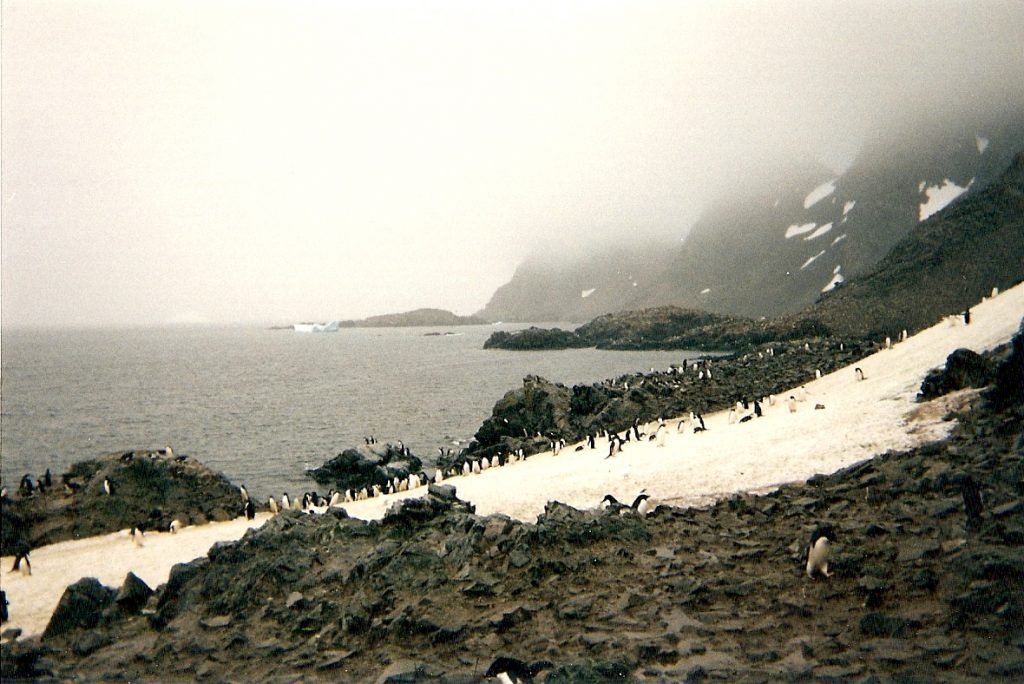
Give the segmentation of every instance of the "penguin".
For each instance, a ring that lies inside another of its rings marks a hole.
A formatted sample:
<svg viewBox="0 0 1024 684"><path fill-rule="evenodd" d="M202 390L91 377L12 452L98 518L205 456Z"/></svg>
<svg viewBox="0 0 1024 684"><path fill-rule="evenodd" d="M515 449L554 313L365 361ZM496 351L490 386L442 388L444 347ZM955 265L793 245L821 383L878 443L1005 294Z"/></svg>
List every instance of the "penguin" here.
<svg viewBox="0 0 1024 684"><path fill-rule="evenodd" d="M239 486L240 497L243 503L249 501L249 494L244 484Z"/></svg>
<svg viewBox="0 0 1024 684"><path fill-rule="evenodd" d="M245 515L248 520L254 520L255 516L255 507L253 501L249 499L245 501L244 511Z"/></svg>
<svg viewBox="0 0 1024 684"><path fill-rule="evenodd" d="M863 371L860 367L855 367L854 372L855 370L855 376L857 381L863 381L865 378Z"/></svg>
<svg viewBox="0 0 1024 684"><path fill-rule="evenodd" d="M815 372L815 378L817 379L821 379L822 375L821 371L820 369L816 369Z"/></svg>
<svg viewBox="0 0 1024 684"><path fill-rule="evenodd" d="M753 414L748 414L741 417L738 422L741 423L745 423L750 421L754 418Z"/></svg>
<svg viewBox="0 0 1024 684"><path fill-rule="evenodd" d="M32 575L31 562L29 558L30 551L30 547L24 540L15 545L14 552L15 557L13 565L10 572L19 572L24 575Z"/></svg>
<svg viewBox="0 0 1024 684"><path fill-rule="evenodd" d="M529 684L542 671L554 665L549 661L543 660L528 664L521 660L505 656L500 656L492 662L484 676L496 678L503 684Z"/></svg>
<svg viewBox="0 0 1024 684"><path fill-rule="evenodd" d="M811 534L806 567L806 573L808 577L813 579L816 572L820 572L824 577L831 577L833 573L829 572L828 567L831 543L835 542L835 533L831 525L819 525Z"/></svg>
<svg viewBox="0 0 1024 684"><path fill-rule="evenodd" d="M754 415L759 418L763 416L763 412L761 402L755 399L754 404Z"/></svg>
<svg viewBox="0 0 1024 684"><path fill-rule="evenodd" d="M176 534L182 525L181 521L179 519L175 519L170 522L168 530L171 534Z"/></svg>
<svg viewBox="0 0 1024 684"><path fill-rule="evenodd" d="M464 461L462 469L464 477L470 475L472 471L472 468L469 461Z"/></svg>
<svg viewBox="0 0 1024 684"><path fill-rule="evenodd" d="M884 349L888 350L892 348L892 342L890 337L886 336L884 344Z"/></svg>
<svg viewBox="0 0 1024 684"><path fill-rule="evenodd" d="M51 472L49 468L47 468L44 474L43 478L43 482L47 488L52 487L52 477Z"/></svg>
<svg viewBox="0 0 1024 684"><path fill-rule="evenodd" d="M268 503L269 509L272 515L277 515L279 511L277 502L273 496L269 496Z"/></svg>
<svg viewBox="0 0 1024 684"><path fill-rule="evenodd" d="M971 316L970 307L967 307L963 314L964 325L969 325L971 321Z"/></svg>
<svg viewBox="0 0 1024 684"><path fill-rule="evenodd" d="M471 470L473 474L480 474L481 470L480 461L475 459L472 463Z"/></svg>
<svg viewBox="0 0 1024 684"><path fill-rule="evenodd" d="M588 434L587 441L588 446L591 450L596 448L596 439L594 434Z"/></svg>
<svg viewBox="0 0 1024 684"><path fill-rule="evenodd" d="M109 479L105 478L103 482L103 489L105 494L109 496L113 495L113 489L114 489L113 485Z"/></svg>
<svg viewBox="0 0 1024 684"><path fill-rule="evenodd" d="M282 496L281 502L281 506L282 510L289 510L291 507L291 503L287 492L284 492Z"/></svg>
<svg viewBox="0 0 1024 684"><path fill-rule="evenodd" d="M480 469L481 471L489 469L491 465L489 457L484 456L480 461Z"/></svg>
<svg viewBox="0 0 1024 684"><path fill-rule="evenodd" d="M787 406L790 413L795 413L797 409L797 404L796 400L794 396L790 395L789 399L787 401Z"/></svg>
<svg viewBox="0 0 1024 684"><path fill-rule="evenodd" d="M667 429L664 423L660 423L657 428L654 436L653 437L656 441L656 446L660 447L664 447L666 443L667 435Z"/></svg>
<svg viewBox="0 0 1024 684"><path fill-rule="evenodd" d="M142 547L144 534L140 526L133 526L130 531L130 535L131 539L133 545L137 547Z"/></svg>
<svg viewBox="0 0 1024 684"><path fill-rule="evenodd" d="M605 459L609 458L615 455L621 451L622 446L617 434L612 434L609 438L609 451Z"/></svg>
<svg viewBox="0 0 1024 684"><path fill-rule="evenodd" d="M331 495L329 500L328 505L332 507L340 505L342 502L342 494L338 491L334 491Z"/></svg>
<svg viewBox="0 0 1024 684"><path fill-rule="evenodd" d="M735 424L737 421L737 414L735 408L730 408L728 416L728 424Z"/></svg>
<svg viewBox="0 0 1024 684"><path fill-rule="evenodd" d="M653 507L649 501L650 497L647 493L640 493L634 500L630 508L644 517L653 511Z"/></svg>

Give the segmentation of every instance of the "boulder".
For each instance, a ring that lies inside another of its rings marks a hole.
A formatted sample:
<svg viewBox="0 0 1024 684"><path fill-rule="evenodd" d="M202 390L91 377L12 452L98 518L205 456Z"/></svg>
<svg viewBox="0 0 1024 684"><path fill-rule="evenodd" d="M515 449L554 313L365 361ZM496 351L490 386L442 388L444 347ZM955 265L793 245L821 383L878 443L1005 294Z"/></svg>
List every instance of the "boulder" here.
<svg viewBox="0 0 1024 684"><path fill-rule="evenodd" d="M929 372L922 383L918 396L919 400L929 400L962 389L970 387L982 387L990 383L993 375L988 363L982 356L968 349L960 348L949 354L944 369L935 369Z"/></svg>
<svg viewBox="0 0 1024 684"><path fill-rule="evenodd" d="M66 588L42 636L44 641L82 629L92 629L100 624L105 609L113 603L116 591L102 585L96 578L84 578Z"/></svg>

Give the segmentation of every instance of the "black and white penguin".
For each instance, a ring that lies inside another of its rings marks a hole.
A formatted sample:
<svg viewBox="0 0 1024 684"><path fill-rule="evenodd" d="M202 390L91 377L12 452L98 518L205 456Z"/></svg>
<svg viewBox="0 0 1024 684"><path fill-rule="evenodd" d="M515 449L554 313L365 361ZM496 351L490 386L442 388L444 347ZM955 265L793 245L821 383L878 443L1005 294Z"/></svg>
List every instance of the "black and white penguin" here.
<svg viewBox="0 0 1024 684"><path fill-rule="evenodd" d="M10 572L19 572L24 575L32 575L31 562L29 558L30 550L30 546L23 541L15 546L15 557L13 565Z"/></svg>
<svg viewBox="0 0 1024 684"><path fill-rule="evenodd" d="M810 537L806 568L807 576L813 579L816 572L820 572L823 576L828 577L832 576L828 569L828 565L831 545L836 540L833 527L827 524L816 527Z"/></svg>
<svg viewBox="0 0 1024 684"><path fill-rule="evenodd" d="M245 515L248 520L254 520L255 516L255 507L253 502L251 499L247 499L245 503L244 510Z"/></svg>
<svg viewBox="0 0 1024 684"><path fill-rule="evenodd" d="M109 496L113 494L114 488L112 483L109 478L105 478L103 482L103 489L105 494Z"/></svg>
<svg viewBox="0 0 1024 684"><path fill-rule="evenodd" d="M249 494L244 484L239 486L239 491L242 501L245 502L249 501Z"/></svg>
<svg viewBox="0 0 1024 684"><path fill-rule="evenodd" d="M855 370L855 376L857 381L863 381L865 378L863 371L860 367L855 367L854 372Z"/></svg>
<svg viewBox="0 0 1024 684"><path fill-rule="evenodd" d="M645 493L640 493L634 500L631 506L631 508L644 517L654 510L649 500L650 496Z"/></svg>
<svg viewBox="0 0 1024 684"><path fill-rule="evenodd" d="M596 437L592 434L588 434L587 442L589 449L596 449Z"/></svg>
<svg viewBox="0 0 1024 684"><path fill-rule="evenodd" d="M273 496L270 496L268 500L268 506L270 511L272 515L277 515L279 511L277 502Z"/></svg>
<svg viewBox="0 0 1024 684"><path fill-rule="evenodd" d="M554 665L549 661L543 660L528 664L521 660L505 656L500 656L492 662L484 676L494 678L503 684L529 684L542 671Z"/></svg>
<svg viewBox="0 0 1024 684"><path fill-rule="evenodd" d="M621 451L622 445L619 439L617 434L613 433L609 438L609 452L605 458L609 458L615 455Z"/></svg>
<svg viewBox="0 0 1024 684"><path fill-rule="evenodd" d="M757 417L763 417L763 412L762 407L760 401L756 400L754 402L754 415Z"/></svg>
<svg viewBox="0 0 1024 684"><path fill-rule="evenodd" d="M133 526L130 531L130 537L133 545L137 547L143 546L144 540L144 534L142 528L139 526Z"/></svg>
<svg viewBox="0 0 1024 684"><path fill-rule="evenodd" d="M620 502L611 494L606 494L601 501L601 508L615 512L619 512L627 507Z"/></svg>
<svg viewBox="0 0 1024 684"><path fill-rule="evenodd" d="M793 396L791 394L787 401L787 406L790 413L795 413L797 409L797 405L796 398Z"/></svg>
<svg viewBox="0 0 1024 684"><path fill-rule="evenodd" d="M43 479L43 483L45 484L46 488L50 488L52 485L52 477L51 472L49 468L47 468L44 474Z"/></svg>
<svg viewBox="0 0 1024 684"><path fill-rule="evenodd" d="M179 519L175 519L170 522L168 530L171 534L176 534L182 525L181 521Z"/></svg>
<svg viewBox="0 0 1024 684"><path fill-rule="evenodd" d="M699 424L700 431L705 431L707 430L702 414L696 412L695 416ZM695 427L695 433L697 430Z"/></svg>

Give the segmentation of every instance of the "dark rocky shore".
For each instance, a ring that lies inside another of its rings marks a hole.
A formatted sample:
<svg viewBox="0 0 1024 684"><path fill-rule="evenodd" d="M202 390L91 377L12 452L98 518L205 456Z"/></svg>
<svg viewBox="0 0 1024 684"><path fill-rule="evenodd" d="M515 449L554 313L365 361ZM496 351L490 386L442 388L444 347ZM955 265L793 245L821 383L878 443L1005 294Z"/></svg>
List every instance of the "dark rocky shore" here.
<svg viewBox="0 0 1024 684"><path fill-rule="evenodd" d="M1024 335L1016 336L1013 346L989 357L992 389L978 394L947 441L881 457L762 496L736 496L704 509L659 508L648 517L598 510L580 511L552 502L534 525L499 516L479 517L447 487L432 487L429 498L405 502L379 522L364 523L339 512L322 516L283 513L236 543L215 546L206 558L175 567L169 582L143 602L130 581L117 593L84 581L65 597L65 606L78 606L75 620L63 619L46 637L3 645L3 678L153 681L173 679L288 681L478 682L496 656L548 662L537 681L774 681L906 681L1017 680L1024 678ZM828 578L804 574L808 534L825 522L838 533ZM939 386L952 389L957 382L937 379Z"/></svg>

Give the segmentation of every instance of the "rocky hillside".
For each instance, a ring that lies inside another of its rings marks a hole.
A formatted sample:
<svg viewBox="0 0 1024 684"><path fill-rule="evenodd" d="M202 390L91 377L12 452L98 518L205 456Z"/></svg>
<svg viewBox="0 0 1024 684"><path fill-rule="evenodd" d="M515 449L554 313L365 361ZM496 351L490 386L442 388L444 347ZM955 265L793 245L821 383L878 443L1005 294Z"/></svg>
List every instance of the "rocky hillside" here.
<svg viewBox="0 0 1024 684"><path fill-rule="evenodd" d="M606 313L669 305L755 319L793 314L813 303L821 293L850 278L868 273L895 245L938 208L980 192L1003 174L1024 138L1024 114L1017 112L1000 118L969 124L948 125L939 118L900 130L881 132L867 143L851 167L839 176L808 161L765 174L767 180L741 179L712 206L708 206L681 245L638 245L627 239L598 253L559 254L557 264L534 262L522 264L509 283L499 289L479 315L494 321L585 321ZM989 243L976 256L980 261L998 255L998 245Z"/></svg>
<svg viewBox="0 0 1024 684"><path fill-rule="evenodd" d="M867 274L848 279L824 294L811 306L794 315L764 320L717 316L667 307L604 315L583 326L556 334L538 328L492 336L484 346L509 349L553 348L595 346L608 349L681 348L711 350L742 349L771 340L786 340L813 334L883 339L904 329L913 332L934 324L944 316L961 312L996 288L1006 289L1024 280L1024 151L1016 156L1001 176L986 187L913 227Z"/></svg>
<svg viewBox="0 0 1024 684"><path fill-rule="evenodd" d="M190 679L281 681L309 680L478 682L499 655L537 663L537 682L830 680L1019 681L1024 674L1024 395L1024 338L1018 335L1012 355L1003 352L991 401L979 395L947 441L881 457L762 496L736 496L704 509L659 508L647 516L613 510L575 510L552 501L534 524L476 515L446 487L434 487L428 499L404 502L377 524L334 515L281 514L237 543L216 546L207 557L174 569L170 581L149 598L131 577L119 592L85 581L68 590L45 638L3 645L3 678L53 676L81 681ZM828 576L806 574L806 550L811 529L827 523L836 535Z"/></svg>
<svg viewBox="0 0 1024 684"><path fill-rule="evenodd" d="M474 316L460 316L446 310L431 308L424 308L406 312L373 316L364 319L343 321L340 325L344 327L407 327L480 325L487 324L487 320Z"/></svg>

